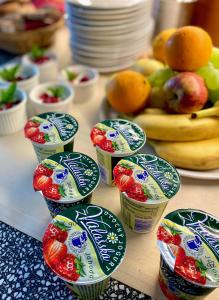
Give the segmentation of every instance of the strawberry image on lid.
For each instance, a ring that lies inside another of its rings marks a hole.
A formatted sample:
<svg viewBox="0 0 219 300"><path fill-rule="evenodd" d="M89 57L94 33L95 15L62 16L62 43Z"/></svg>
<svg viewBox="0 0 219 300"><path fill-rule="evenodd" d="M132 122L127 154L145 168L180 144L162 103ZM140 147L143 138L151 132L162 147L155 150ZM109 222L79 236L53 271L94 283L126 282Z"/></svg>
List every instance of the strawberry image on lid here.
<svg viewBox="0 0 219 300"><path fill-rule="evenodd" d="M61 214L56 216L48 226L43 237L43 254L46 264L51 268L53 272L66 282L80 285L83 289L83 286L100 282L106 279L116 270L124 258L126 247L126 236L121 223L111 212L99 206L93 205L81 204L65 210Z"/></svg>
<svg viewBox="0 0 219 300"><path fill-rule="evenodd" d="M50 112L34 116L28 120L24 128L25 137L31 140L35 144L39 144L42 146L55 146L67 144L74 137L78 130L78 123L75 118L67 114Z"/></svg>
<svg viewBox="0 0 219 300"><path fill-rule="evenodd" d="M105 120L101 122L96 124L93 128L90 135L93 145L106 152L111 154L113 156L125 156L130 155L134 153L144 146L146 141L146 137L144 131L136 124L132 122L126 120L120 119L111 119L109 120Z"/></svg>
<svg viewBox="0 0 219 300"><path fill-rule="evenodd" d="M157 232L157 242L163 262L166 266L166 267L162 269L167 269L166 274L168 274L172 271L172 278L175 274L188 282L188 286L192 284L202 287L211 288L215 288L219 287L219 220L215 217L203 211L192 209L179 209L168 214L162 221Z"/></svg>
<svg viewBox="0 0 219 300"><path fill-rule="evenodd" d="M113 168L114 181L116 185L122 193L124 193L127 197L135 200L141 202L153 203L165 201L172 198L178 191L180 187L180 178L175 168L166 161L154 155L146 154L136 154L125 158L119 161L117 165Z"/></svg>
<svg viewBox="0 0 219 300"><path fill-rule="evenodd" d="M53 155L42 161L37 167L34 172L33 177L33 187L35 191L41 192L46 199L54 201L61 203L71 203L76 202L83 199L87 196L90 195L97 186L99 182L99 169L96 163L93 159L86 155L82 153L76 152L62 152Z"/></svg>

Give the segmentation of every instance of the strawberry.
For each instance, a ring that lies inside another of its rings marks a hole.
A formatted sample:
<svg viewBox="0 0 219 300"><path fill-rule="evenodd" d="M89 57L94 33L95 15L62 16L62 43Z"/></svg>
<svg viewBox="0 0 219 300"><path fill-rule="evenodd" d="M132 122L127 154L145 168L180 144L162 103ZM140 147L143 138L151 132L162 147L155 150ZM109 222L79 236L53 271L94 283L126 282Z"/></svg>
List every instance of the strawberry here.
<svg viewBox="0 0 219 300"><path fill-rule="evenodd" d="M104 142L106 141L106 137L105 136L106 132L104 131L99 130L99 129L94 127L91 132L90 137L94 145L99 145Z"/></svg>
<svg viewBox="0 0 219 300"><path fill-rule="evenodd" d="M147 196L146 196L142 187L140 183L137 183L135 181L131 188L126 191L126 193L128 197L136 200L141 202L145 202L147 200Z"/></svg>
<svg viewBox="0 0 219 300"><path fill-rule="evenodd" d="M186 257L186 255L185 251L182 247L178 246L175 246L178 248L176 252L175 253L176 260L175 261L175 265L182 265Z"/></svg>
<svg viewBox="0 0 219 300"><path fill-rule="evenodd" d="M62 196L61 187L57 184L51 184L50 186L42 191L44 196L47 198L55 200L60 200L61 196Z"/></svg>
<svg viewBox="0 0 219 300"><path fill-rule="evenodd" d="M33 181L33 186L36 192L37 191L44 190L48 188L48 187L52 185L52 178L46 176L41 174L34 176Z"/></svg>
<svg viewBox="0 0 219 300"><path fill-rule="evenodd" d="M40 125L40 123L35 122L31 120L27 121L27 122L25 126L25 128L35 127L39 127Z"/></svg>
<svg viewBox="0 0 219 300"><path fill-rule="evenodd" d="M44 137L44 133L41 132L39 133L38 134L31 137L31 140L37 143L41 144L45 144L46 142L45 138Z"/></svg>
<svg viewBox="0 0 219 300"><path fill-rule="evenodd" d="M120 174L124 174L130 176L131 176L133 172L131 168L128 166L124 166L120 164L118 164L114 167L113 172L114 178L115 178Z"/></svg>
<svg viewBox="0 0 219 300"><path fill-rule="evenodd" d="M80 276L82 276L82 278L85 274L83 269L84 265L81 261L81 259L76 257L72 254L67 254L63 260L57 265L55 269L59 275L68 280L73 281L77 281Z"/></svg>
<svg viewBox="0 0 219 300"><path fill-rule="evenodd" d="M194 259L193 257L187 256L186 256L183 261L177 262L177 264L175 264L175 272L184 277L190 280L204 285L206 282L206 274L205 274L207 269L206 268L202 262Z"/></svg>
<svg viewBox="0 0 219 300"><path fill-rule="evenodd" d="M164 242L168 244L173 244L179 246L181 243L181 235L180 237L181 232L180 231L166 225L164 226L166 227L161 226L158 228L158 232L157 234L158 240L162 240Z"/></svg>
<svg viewBox="0 0 219 300"><path fill-rule="evenodd" d="M46 262L49 266L53 267L61 262L67 254L67 247L65 244L58 241L54 239L50 239L43 247L43 255Z"/></svg>
<svg viewBox="0 0 219 300"><path fill-rule="evenodd" d="M119 174L115 179L114 181L117 186L121 192L124 192L130 189L131 189L135 182L133 177L129 176L125 174Z"/></svg>
<svg viewBox="0 0 219 300"><path fill-rule="evenodd" d="M59 240L57 241L64 243L68 236L68 232L69 227L64 224L60 222L57 221L53 224L49 224L48 227L45 232L43 239L43 245L44 245L51 239L52 239Z"/></svg>
<svg viewBox="0 0 219 300"><path fill-rule="evenodd" d="M39 128L37 127L25 127L24 131L25 133L25 137L30 138L31 138L39 133Z"/></svg>
<svg viewBox="0 0 219 300"><path fill-rule="evenodd" d="M112 141L108 140L106 140L100 144L99 146L102 150L112 153L116 152L115 151L115 149L114 149Z"/></svg>
<svg viewBox="0 0 219 300"><path fill-rule="evenodd" d="M34 176L41 174L49 177L53 174L53 169L48 167L47 165L39 164L34 173Z"/></svg>

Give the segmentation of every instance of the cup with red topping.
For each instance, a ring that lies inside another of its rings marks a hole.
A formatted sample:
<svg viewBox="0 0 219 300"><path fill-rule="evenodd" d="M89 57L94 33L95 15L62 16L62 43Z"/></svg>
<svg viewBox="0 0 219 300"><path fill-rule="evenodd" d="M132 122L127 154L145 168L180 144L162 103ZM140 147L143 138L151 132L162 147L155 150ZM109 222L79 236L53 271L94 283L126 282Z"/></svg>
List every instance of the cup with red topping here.
<svg viewBox="0 0 219 300"><path fill-rule="evenodd" d="M75 136L78 130L78 123L76 119L72 116L68 114L59 113L51 112L41 114L34 116L28 120L24 128L25 137L31 141L35 151L37 157L39 162L40 162L49 156L59 152L68 151L73 151L74 142Z"/></svg>
<svg viewBox="0 0 219 300"><path fill-rule="evenodd" d="M64 280L75 296L79 298L88 300L95 299L105 291L108 285L111 274L119 267L124 257L126 249L126 236L122 225L115 215L106 209L96 205L82 204L65 210L54 218L46 230L43 239L43 253L44 259L48 267L59 277Z"/></svg>
<svg viewBox="0 0 219 300"><path fill-rule="evenodd" d="M67 113L71 110L74 97L74 90L68 85L64 83L56 82L50 82L46 83L43 83L38 85L30 91L30 103L32 106L33 110L35 114L45 113L50 111L57 112Z"/></svg>
<svg viewBox="0 0 219 300"><path fill-rule="evenodd" d="M33 177L33 186L35 190L40 192L44 197L49 210L52 217L61 213L65 209L79 204L91 202L92 194L99 182L99 168L93 159L83 153L75 152L60 152L62 153L55 154L42 161L35 170Z"/></svg>
<svg viewBox="0 0 219 300"><path fill-rule="evenodd" d="M16 82L17 86L22 89L28 94L32 88L36 86L39 82L39 71L37 67L32 64L28 64L10 63L0 68L0 81L9 83Z"/></svg>
<svg viewBox="0 0 219 300"><path fill-rule="evenodd" d="M26 121L26 107L27 97L25 92L17 87L16 83L9 84L0 84L0 135L6 135L14 133L22 129Z"/></svg>
<svg viewBox="0 0 219 300"><path fill-rule="evenodd" d="M34 64L39 70L39 79L41 83L43 83L49 81L57 80L58 72L58 60L56 55L52 52L34 45L30 53L24 55L22 59L23 63Z"/></svg>
<svg viewBox="0 0 219 300"><path fill-rule="evenodd" d="M109 185L113 185L113 169L120 160L125 157L129 156L138 152L144 145L146 141L146 136L143 130L136 124L127 120L119 119L112 119L106 120L96 124L93 128L90 135L91 140L96 149L98 164L100 169L101 177L102 181Z"/></svg>
<svg viewBox="0 0 219 300"><path fill-rule="evenodd" d="M160 263L159 284L165 296L170 300L179 300L183 299L190 300L195 300L204 299L210 293L219 287L219 219L211 214L195 209L179 209L168 214L162 221L157 232L157 242L161 258Z"/></svg>
<svg viewBox="0 0 219 300"><path fill-rule="evenodd" d="M92 100L95 96L97 85L99 78L99 74L97 70L95 69L80 65L71 65L73 66L69 66L61 71L61 78L65 81L66 81L72 86L75 91L75 101L79 103L82 102L89 101L87 100Z"/></svg>
<svg viewBox="0 0 219 300"><path fill-rule="evenodd" d="M177 193L180 187L180 178L178 173L175 168L166 161L154 155L144 154L136 154L120 160L113 170L114 181L120 192L121 211L122 217L126 225L132 230L138 233L146 233L152 231L160 219L170 199L172 199Z"/></svg>

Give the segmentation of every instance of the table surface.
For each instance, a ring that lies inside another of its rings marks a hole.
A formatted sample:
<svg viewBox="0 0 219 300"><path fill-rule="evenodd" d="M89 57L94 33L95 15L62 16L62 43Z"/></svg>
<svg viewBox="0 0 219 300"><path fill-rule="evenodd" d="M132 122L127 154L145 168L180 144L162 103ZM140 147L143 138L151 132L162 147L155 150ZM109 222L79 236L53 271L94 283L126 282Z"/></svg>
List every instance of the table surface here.
<svg viewBox="0 0 219 300"><path fill-rule="evenodd" d="M45 203L43 199L39 193L33 191L32 184L32 173L37 164L36 156L30 142L24 138L23 133L20 132L13 135L0 138L0 161L1 169L0 198L0 220L18 229L23 232L40 240L47 225L50 220L50 216ZM159 252L156 246L156 230L148 234L137 234L132 232L126 228L128 243L126 256L121 266L113 275L114 278L159 300L164 299L157 284L157 279L159 268ZM218 195L219 189L218 185L219 181L206 181L188 178L182 178L182 185L180 190L176 197L168 204L164 214L179 208L197 208L208 212L219 217ZM100 105L104 95L104 88L106 77L101 77L96 90L96 94L95 98L84 103L78 104L73 104L71 113L79 121L79 131L75 140L75 150L82 152L92 157L96 160L95 150L89 139L89 134L90 130L95 123L99 121L99 115ZM101 183L93 194L93 203L100 205L110 210L120 218L120 210L119 193L116 187L109 187ZM219 300L219 289L208 296L206 300ZM66 65L67 59L65 50L59 53L66 61L62 65ZM64 35L62 32L62 39Z"/></svg>

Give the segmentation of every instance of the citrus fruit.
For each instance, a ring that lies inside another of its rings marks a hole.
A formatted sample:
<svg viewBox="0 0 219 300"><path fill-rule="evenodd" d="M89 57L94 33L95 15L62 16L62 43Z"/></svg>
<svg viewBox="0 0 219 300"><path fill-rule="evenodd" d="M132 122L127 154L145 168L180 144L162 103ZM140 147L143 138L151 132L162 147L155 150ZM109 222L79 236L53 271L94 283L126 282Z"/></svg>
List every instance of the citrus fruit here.
<svg viewBox="0 0 219 300"><path fill-rule="evenodd" d="M175 33L174 32L171 36L167 41L165 46L165 50L166 60L169 66L173 69L179 71L194 71L203 66L207 64L211 56L212 50L212 41L210 37L206 31L198 27L192 26L187 26L179 28Z"/></svg>
<svg viewBox="0 0 219 300"><path fill-rule="evenodd" d="M109 104L117 111L123 113L133 113L143 108L148 100L150 92L150 85L146 78L141 74L131 70L127 70L116 74L108 83L106 87L106 94Z"/></svg>
<svg viewBox="0 0 219 300"><path fill-rule="evenodd" d="M166 42L169 38L176 30L175 28L170 28L168 29L163 31L158 34L153 41L152 45L153 49L153 57L158 60L164 63L166 63L165 52L165 46Z"/></svg>

